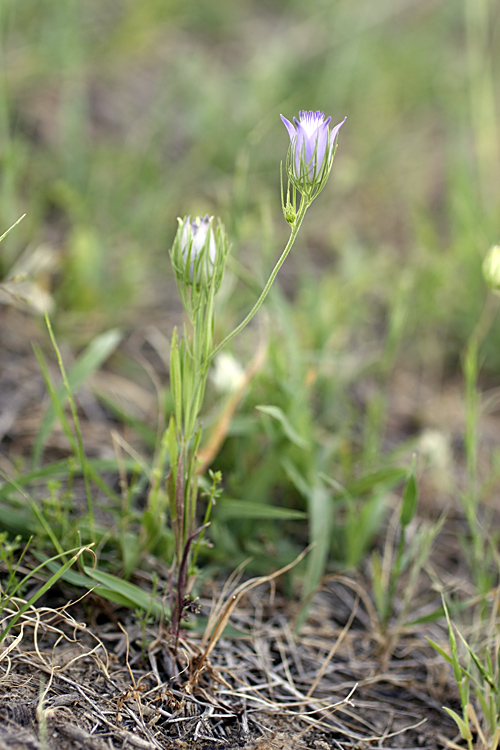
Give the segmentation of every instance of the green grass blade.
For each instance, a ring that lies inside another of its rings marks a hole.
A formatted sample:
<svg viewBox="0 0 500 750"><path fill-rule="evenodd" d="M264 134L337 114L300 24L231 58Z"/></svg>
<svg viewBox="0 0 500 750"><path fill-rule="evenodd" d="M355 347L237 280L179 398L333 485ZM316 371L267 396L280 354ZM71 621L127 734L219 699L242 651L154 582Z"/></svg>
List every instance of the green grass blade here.
<svg viewBox="0 0 500 750"><path fill-rule="evenodd" d="M18 486L24 486L35 483L39 480L44 482L49 479L57 479L67 477L70 472L81 475L81 469L75 472L73 468L69 466L67 458L30 471L14 479ZM117 472L117 463L115 459L91 459L88 463L92 471L97 472ZM0 471L0 476L4 477L5 483L0 489L0 498L7 497L11 489L13 480L3 472ZM124 458L123 463L126 468L131 470L135 468L137 463L134 459L128 458Z"/></svg>
<svg viewBox="0 0 500 750"><path fill-rule="evenodd" d="M332 480L331 481L333 487L336 491L335 499L341 499L347 494L353 497L358 497L367 494L380 485L388 488L392 487L402 481L407 477L407 470L402 468L387 468L366 474L359 479L349 483L346 487L339 492L338 484Z"/></svg>
<svg viewBox="0 0 500 750"><path fill-rule="evenodd" d="M496 683L491 674L489 674L486 668L477 655L473 650L462 634L458 630L457 632L459 637L462 643L467 650L471 657L479 672L483 678L489 685L492 689L496 689Z"/></svg>
<svg viewBox="0 0 500 750"><path fill-rule="evenodd" d="M400 520L401 526L404 528L409 525L415 514L418 500L418 488L414 472L413 468L405 486L403 497Z"/></svg>
<svg viewBox="0 0 500 750"><path fill-rule="evenodd" d="M426 637L427 642L434 648L439 655L443 658L451 665L453 664L453 660L449 654L434 641L430 638Z"/></svg>
<svg viewBox="0 0 500 750"><path fill-rule="evenodd" d="M310 443L300 435L298 433L292 425L284 413L279 407L271 405L259 405L255 408L262 413L267 415L278 421L282 428L284 435L296 446L304 450L310 450Z"/></svg>
<svg viewBox="0 0 500 750"><path fill-rule="evenodd" d="M442 707L448 714L456 723L459 729L461 735L463 740L470 741L472 737L469 725L453 710L447 707Z"/></svg>
<svg viewBox="0 0 500 750"><path fill-rule="evenodd" d="M152 598L152 596L134 584L97 569L93 569L83 566L84 571L89 578L101 585L97 588L97 593L115 602L133 609L140 609L146 611L150 611L158 617L165 616L169 611L168 607L158 599Z"/></svg>
<svg viewBox="0 0 500 750"><path fill-rule="evenodd" d="M123 336L119 329L112 329L94 338L68 372L67 379L71 392L74 393L109 357L115 351ZM42 421L35 443L33 453L33 466L38 466L41 459L44 444L52 429L54 423L57 418L61 419L62 408L68 399L68 393L64 383L54 390L58 400L53 400Z"/></svg>
<svg viewBox="0 0 500 750"><path fill-rule="evenodd" d="M217 519L227 520L238 518L272 520L304 520L308 515L302 511L273 506L262 503L247 501L220 499L217 504Z"/></svg>
<svg viewBox="0 0 500 750"><path fill-rule="evenodd" d="M35 344L33 348L39 365L51 402L46 415L42 422L34 444L32 460L33 467L38 467L41 461L42 453L44 444L50 432L53 422L57 418L65 434L74 455L77 455L77 450L76 441L64 411L64 394L61 394L61 389L56 388L52 381L46 361L40 348ZM54 415L52 419L49 427L45 426L47 414L50 413Z"/></svg>
<svg viewBox="0 0 500 750"><path fill-rule="evenodd" d="M333 518L332 499L329 491L324 485L319 483L311 488L308 499L308 508L310 531L309 537L312 548L309 556L303 591L303 598L306 602L299 615L296 622L297 632L300 630L306 619L309 606L309 597L317 588L324 573L332 536Z"/></svg>
<svg viewBox="0 0 500 750"><path fill-rule="evenodd" d="M15 625L21 616L43 596L80 557L83 552L91 550L85 546L78 549L74 555L55 573L51 576L49 580L44 584L31 596L29 600L23 603L16 614L10 619L6 627L0 633L0 643ZM42 563L21 580L15 590L7 597L7 601L2 601L2 610L20 587L30 579L46 565L46 563ZM58 554L49 561L54 561L62 557ZM71 550L65 553L67 556L76 550Z"/></svg>

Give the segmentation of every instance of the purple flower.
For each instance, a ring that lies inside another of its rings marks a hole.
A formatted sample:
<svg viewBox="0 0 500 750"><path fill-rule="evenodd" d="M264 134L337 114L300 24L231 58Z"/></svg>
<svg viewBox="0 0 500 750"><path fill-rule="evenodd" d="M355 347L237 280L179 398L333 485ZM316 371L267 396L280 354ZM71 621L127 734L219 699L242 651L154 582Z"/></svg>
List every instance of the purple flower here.
<svg viewBox="0 0 500 750"><path fill-rule="evenodd" d="M321 189L325 183L333 162L334 150L337 135L346 118L330 131L328 127L332 117L325 118L324 113L319 111L300 111L298 120L294 117L293 124L281 114L281 119L287 129L291 141L288 168L297 188L305 192L309 192Z"/></svg>
<svg viewBox="0 0 500 750"><path fill-rule="evenodd" d="M203 278L208 279L213 275L214 265L217 252L215 240L210 218L207 214L204 218L198 217L191 221L190 215L183 223L180 241L180 246L183 259L185 264L189 263L189 277L192 282L194 275L196 283L200 283Z"/></svg>

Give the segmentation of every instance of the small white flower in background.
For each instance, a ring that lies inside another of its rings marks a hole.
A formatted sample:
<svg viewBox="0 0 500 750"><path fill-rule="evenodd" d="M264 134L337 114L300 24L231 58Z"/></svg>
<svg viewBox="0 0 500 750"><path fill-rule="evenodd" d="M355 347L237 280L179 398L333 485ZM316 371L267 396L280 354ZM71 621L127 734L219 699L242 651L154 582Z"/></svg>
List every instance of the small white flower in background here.
<svg viewBox="0 0 500 750"><path fill-rule="evenodd" d="M418 451L424 460L425 466L433 485L442 492L451 492L453 484L453 470L454 462L450 436L438 429L432 428L428 428L421 433L418 439Z"/></svg>
<svg viewBox="0 0 500 750"><path fill-rule="evenodd" d="M245 373L239 362L230 354L223 352L216 357L210 375L213 385L218 392L231 394L237 391L244 381Z"/></svg>
<svg viewBox="0 0 500 750"><path fill-rule="evenodd" d="M497 294L500 294L500 245L494 245L490 249L483 262L482 270L484 279L490 290Z"/></svg>

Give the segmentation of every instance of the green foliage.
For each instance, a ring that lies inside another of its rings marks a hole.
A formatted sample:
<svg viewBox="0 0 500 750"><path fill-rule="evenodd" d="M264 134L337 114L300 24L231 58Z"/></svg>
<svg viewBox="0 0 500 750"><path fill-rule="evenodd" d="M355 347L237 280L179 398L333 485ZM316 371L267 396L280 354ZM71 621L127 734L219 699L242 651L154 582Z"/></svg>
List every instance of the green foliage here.
<svg viewBox="0 0 500 750"><path fill-rule="evenodd" d="M410 619L408 597L397 614L394 605L403 581L409 593L442 523L419 525L416 475L405 470L424 424L393 425L397 379L412 373L409 392L464 378L466 479L462 487L453 475L450 496L462 509L469 530L462 543L476 587L483 599L499 580L493 557L496 544L485 502L499 478L498 455L480 452L484 383L496 385L500 363L500 320L485 293L481 270L484 253L498 240L498 92L494 85L500 50L490 29L492 0L399 4L395 0L325 1L148 0L107 3L100 0L3 0L0 4L0 225L7 227L24 212L25 221L1 236L2 300L18 304L10 273L21 256L47 244L56 266L32 282L47 285L56 304L48 325L53 356L43 343L35 347L50 403L40 424L31 461L1 470L0 524L6 531L1 561L11 595L20 580L18 566L27 542L43 559L40 571L85 589L95 586L109 599L163 618L168 610L153 591L141 593L129 579L143 566L182 555L170 526L178 521L175 499L180 451L176 438L183 422L206 449L197 421L200 410L206 437L219 423L233 396L188 379L192 350L173 333L169 383L157 384L158 421L142 418L110 396L96 395L118 423L135 429L144 442L131 458L92 459L84 448L78 393L120 348L112 367L135 378L139 369L116 326L141 338L152 316L166 338L178 323L177 296L167 258L178 215L220 212L234 247L216 303L215 346L229 345L245 371L256 349L267 343L267 354L238 396L207 479L191 472L190 481L205 493L206 508L196 520L206 528L193 542L193 565L229 569L252 556L248 569L260 573L287 563L310 544L309 556L295 572L305 599L318 588L326 571L341 567L357 568L370 555L373 596L382 630L390 631ZM347 113L332 179L309 213L280 280L267 299L268 313L233 342L289 235L302 220L295 191L281 188L285 223L280 214L278 164L289 144L278 114L292 115L302 109L325 109L337 123ZM487 678L495 679L496 649L487 638L472 649L454 635L453 620L461 615L458 605L447 614L452 656L441 650L455 670L465 711L455 718L465 740L471 743L471 693L475 693L493 748L497 740L497 698ZM83 574L69 568L81 542L98 544L99 562ZM44 447L57 423L62 427L71 455L53 463ZM394 490L407 481L393 521L394 538L378 551ZM60 350L80 352L71 363ZM55 355L61 377L51 375ZM429 618L446 614L439 608Z"/></svg>

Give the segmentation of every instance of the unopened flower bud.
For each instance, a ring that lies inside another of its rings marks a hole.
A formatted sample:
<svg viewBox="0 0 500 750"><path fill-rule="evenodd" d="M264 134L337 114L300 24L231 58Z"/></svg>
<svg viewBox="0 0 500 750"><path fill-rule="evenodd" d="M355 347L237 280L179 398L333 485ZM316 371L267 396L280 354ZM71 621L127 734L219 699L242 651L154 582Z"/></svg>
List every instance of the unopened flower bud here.
<svg viewBox="0 0 500 750"><path fill-rule="evenodd" d="M204 218L196 217L193 221L189 215L182 225L180 240L180 250L185 264L189 269L189 279L199 284L212 278L217 250L212 225L212 221L207 214Z"/></svg>
<svg viewBox="0 0 500 750"><path fill-rule="evenodd" d="M189 216L179 221L179 225L170 254L171 260L176 277L178 287L184 306L192 312L196 307L193 298L190 303L189 298L203 294L215 294L219 289L224 271L228 248L224 227L219 223L215 229L213 217L205 216L193 218Z"/></svg>
<svg viewBox="0 0 500 750"><path fill-rule="evenodd" d="M497 294L500 294L500 245L493 245L487 254L483 262L482 269L484 279L490 290Z"/></svg>

